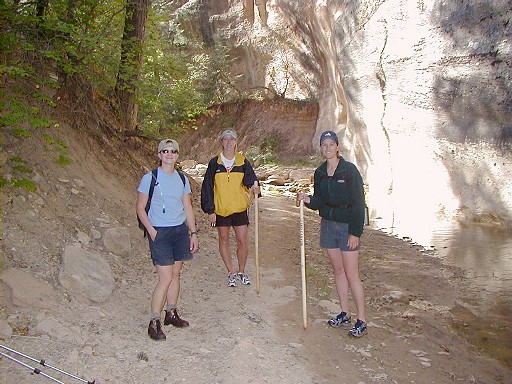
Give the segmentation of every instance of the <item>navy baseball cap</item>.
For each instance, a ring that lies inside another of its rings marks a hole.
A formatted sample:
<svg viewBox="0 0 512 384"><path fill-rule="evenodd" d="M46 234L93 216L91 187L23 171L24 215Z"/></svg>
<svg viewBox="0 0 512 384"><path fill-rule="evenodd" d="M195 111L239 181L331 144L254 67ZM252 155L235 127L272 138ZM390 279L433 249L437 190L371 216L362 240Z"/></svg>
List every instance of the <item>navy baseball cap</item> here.
<svg viewBox="0 0 512 384"><path fill-rule="evenodd" d="M326 131L322 133L320 137L320 146L325 139L329 139L333 140L336 144L339 144L338 138L335 132L331 131Z"/></svg>

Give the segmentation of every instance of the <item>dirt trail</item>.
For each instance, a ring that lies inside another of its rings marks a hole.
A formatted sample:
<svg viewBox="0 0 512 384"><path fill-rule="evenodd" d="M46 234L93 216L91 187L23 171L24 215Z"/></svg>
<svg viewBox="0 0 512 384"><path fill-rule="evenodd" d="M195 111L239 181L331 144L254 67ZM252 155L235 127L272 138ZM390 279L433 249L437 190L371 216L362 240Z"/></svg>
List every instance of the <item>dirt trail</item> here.
<svg viewBox="0 0 512 384"><path fill-rule="evenodd" d="M254 226L250 230L251 249L248 270L253 282L251 286L227 287L225 268L218 253L216 232L207 225L204 215L198 214L200 250L183 271L180 304L183 316L192 323L187 329L178 329L166 326L167 341L154 342L146 335L149 300L156 278L145 242L136 226L132 227L132 256L118 271L117 288L111 298L103 304L91 305L73 300L55 303L51 311L42 311L33 317L47 318L54 317L80 335L80 340L69 342L51 340L43 336L14 336L6 342L10 347L46 361L59 368L97 383L192 383L196 384L267 383L512 383L509 370L476 352L450 329L449 309L458 299L462 286L455 270L441 264L440 260L427 255L409 244L369 229L364 232L361 268L367 295L369 318L369 334L361 339L350 338L344 330L330 329L326 324L327 318L338 310L330 271L323 251L318 248L318 215L305 209L308 288L308 328L303 330L302 314L299 225L299 210L289 197L264 196L260 201L260 244L261 287L259 295L255 291ZM44 383L49 381L6 359L0 359L0 383ZM401 297L386 295L391 291L402 291ZM77 381L54 375L67 384ZM251 221L255 215L251 206Z"/></svg>

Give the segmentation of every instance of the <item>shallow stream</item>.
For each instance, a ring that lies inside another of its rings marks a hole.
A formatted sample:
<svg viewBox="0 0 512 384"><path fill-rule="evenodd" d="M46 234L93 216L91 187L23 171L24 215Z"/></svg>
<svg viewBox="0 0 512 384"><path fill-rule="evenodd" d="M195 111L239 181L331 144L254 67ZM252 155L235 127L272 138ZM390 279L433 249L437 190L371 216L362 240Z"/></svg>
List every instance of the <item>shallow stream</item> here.
<svg viewBox="0 0 512 384"><path fill-rule="evenodd" d="M442 258L445 262L464 270L465 297L460 300L451 311L453 318L452 327L474 346L512 368L512 287L512 231L476 224L464 224L453 222L439 222L434 225L422 226L422 220L417 220L408 224L401 221L400 232L395 228L382 225L382 220L371 221L371 227L410 241L431 250L435 256Z"/></svg>
<svg viewBox="0 0 512 384"><path fill-rule="evenodd" d="M422 221L418 220L413 223L401 222L400 229L383 225L383 220L375 220L371 222L371 227L411 241L434 251L434 254L451 264L461 268L466 272L466 277L472 280L475 285L497 294L512 297L512 231L494 228L486 225L470 224L464 224L453 222L439 222L434 225L422 226Z"/></svg>

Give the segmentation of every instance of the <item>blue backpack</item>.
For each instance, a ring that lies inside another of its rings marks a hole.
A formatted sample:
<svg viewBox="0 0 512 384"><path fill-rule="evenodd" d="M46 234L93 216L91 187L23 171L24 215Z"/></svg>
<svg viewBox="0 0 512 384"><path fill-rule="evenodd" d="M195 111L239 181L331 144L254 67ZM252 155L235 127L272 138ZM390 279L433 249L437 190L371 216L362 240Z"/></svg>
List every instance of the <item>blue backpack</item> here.
<svg viewBox="0 0 512 384"><path fill-rule="evenodd" d="M156 185L158 173L158 168L156 168L151 172L152 174L152 178L150 183L150 187L148 196L148 200L145 207L146 215L149 211L153 194L155 185ZM137 214L138 224L139 228L144 231L144 237L148 236L147 235L147 231ZM179 174L184 186L186 185L185 176L182 172L176 169L177 173Z"/></svg>

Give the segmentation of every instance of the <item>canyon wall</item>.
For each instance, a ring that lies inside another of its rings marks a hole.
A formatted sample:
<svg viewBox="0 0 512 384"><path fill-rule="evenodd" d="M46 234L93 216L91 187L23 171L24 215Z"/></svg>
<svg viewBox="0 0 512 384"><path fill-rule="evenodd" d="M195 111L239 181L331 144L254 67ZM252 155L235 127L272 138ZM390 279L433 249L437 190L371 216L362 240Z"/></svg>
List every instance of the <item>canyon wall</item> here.
<svg viewBox="0 0 512 384"><path fill-rule="evenodd" d="M510 226L512 221L512 91L512 6L509 0L470 1L466 0L338 0L247 0L239 1L217 0L199 0L202 32L210 43L227 46L234 61L231 71L241 89L266 88L281 96L302 100L318 100L319 107L315 130L311 134L313 148L318 148L318 137L323 130L332 129L340 135L342 156L358 165L369 188L368 200L373 216L384 218L383 226L399 228L402 222L460 218Z"/></svg>

